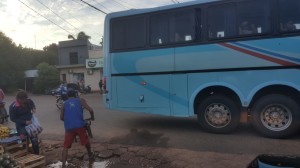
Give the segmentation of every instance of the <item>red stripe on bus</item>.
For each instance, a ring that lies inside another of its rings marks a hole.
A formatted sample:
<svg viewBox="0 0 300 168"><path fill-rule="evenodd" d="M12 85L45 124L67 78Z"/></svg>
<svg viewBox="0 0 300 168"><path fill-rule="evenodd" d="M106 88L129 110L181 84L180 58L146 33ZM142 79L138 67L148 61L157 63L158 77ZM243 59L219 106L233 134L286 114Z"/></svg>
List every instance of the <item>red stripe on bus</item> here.
<svg viewBox="0 0 300 168"><path fill-rule="evenodd" d="M283 60L275 58L265 55L259 53L244 49L244 48L237 47L229 44L227 43L220 43L220 45L221 45L228 48L244 53L250 55L266 60L282 65L286 66L297 65L299 64L297 64Z"/></svg>

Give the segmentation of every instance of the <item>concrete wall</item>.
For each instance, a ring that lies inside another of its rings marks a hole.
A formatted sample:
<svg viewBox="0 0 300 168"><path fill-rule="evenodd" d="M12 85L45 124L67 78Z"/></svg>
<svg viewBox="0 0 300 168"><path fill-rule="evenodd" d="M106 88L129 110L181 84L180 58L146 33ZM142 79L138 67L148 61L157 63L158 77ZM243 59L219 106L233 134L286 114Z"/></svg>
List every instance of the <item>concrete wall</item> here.
<svg viewBox="0 0 300 168"><path fill-rule="evenodd" d="M79 53L78 54L78 64L85 64L85 60L88 59L88 53L87 46L76 46L72 47L68 47L60 48L59 51L59 65L70 65L70 53L75 52Z"/></svg>
<svg viewBox="0 0 300 168"><path fill-rule="evenodd" d="M72 68L71 71L73 73L70 73L70 68L66 69L60 69L60 78L62 81L62 74L66 74L66 82L69 83L75 83L79 82L74 79L75 74L79 74L82 73L84 77L85 78L83 78L85 82L85 86L90 85L92 91L98 91L100 90L98 85L98 81L99 83L102 72L101 73L102 69L103 68L99 69L87 70L85 67L79 67L75 68ZM88 73L89 70L92 73Z"/></svg>
<svg viewBox="0 0 300 168"><path fill-rule="evenodd" d="M69 83L75 83L79 82L81 78L83 78L85 82L85 86L90 85L92 91L96 91L100 90L98 84L103 73L103 68L100 68L88 69L85 67L86 63L86 59L93 58L99 58L103 57L103 52L102 47L95 45L91 44L88 40L69 40L67 41L63 41L59 42L59 63L57 67L59 69L60 73L60 79L63 80L62 74L66 74L66 82ZM73 52L77 52L78 54L78 64L74 65L70 65L70 53L72 53Z"/></svg>
<svg viewBox="0 0 300 168"><path fill-rule="evenodd" d="M88 51L89 55L89 58L99 58L103 57L103 50L102 49L100 50L90 50Z"/></svg>

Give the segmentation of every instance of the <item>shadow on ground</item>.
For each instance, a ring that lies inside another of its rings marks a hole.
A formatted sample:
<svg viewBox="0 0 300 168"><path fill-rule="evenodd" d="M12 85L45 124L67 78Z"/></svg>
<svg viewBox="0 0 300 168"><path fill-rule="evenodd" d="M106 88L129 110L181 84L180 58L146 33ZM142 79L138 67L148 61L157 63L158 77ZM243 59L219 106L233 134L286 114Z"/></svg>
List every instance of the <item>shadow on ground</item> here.
<svg viewBox="0 0 300 168"><path fill-rule="evenodd" d="M149 131L145 129L137 130L139 129L131 129L129 133L126 135L121 136L112 138L110 141L110 143L120 144L124 144L142 146L163 147L167 147L168 145L169 138L167 137L163 137L163 134L159 133L152 133Z"/></svg>

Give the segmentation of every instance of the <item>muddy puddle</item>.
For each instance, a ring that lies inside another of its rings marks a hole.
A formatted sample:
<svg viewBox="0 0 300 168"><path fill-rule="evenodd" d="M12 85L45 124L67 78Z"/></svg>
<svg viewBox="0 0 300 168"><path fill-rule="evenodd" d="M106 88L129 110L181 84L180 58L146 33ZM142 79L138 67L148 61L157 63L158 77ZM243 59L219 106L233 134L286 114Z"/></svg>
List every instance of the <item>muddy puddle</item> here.
<svg viewBox="0 0 300 168"><path fill-rule="evenodd" d="M139 168L139 166L131 165L125 162L120 162L114 163L110 161L96 161L90 164L89 162L73 163L68 163L68 168ZM61 168L62 166L62 162L59 161L59 162L48 165L47 168Z"/></svg>

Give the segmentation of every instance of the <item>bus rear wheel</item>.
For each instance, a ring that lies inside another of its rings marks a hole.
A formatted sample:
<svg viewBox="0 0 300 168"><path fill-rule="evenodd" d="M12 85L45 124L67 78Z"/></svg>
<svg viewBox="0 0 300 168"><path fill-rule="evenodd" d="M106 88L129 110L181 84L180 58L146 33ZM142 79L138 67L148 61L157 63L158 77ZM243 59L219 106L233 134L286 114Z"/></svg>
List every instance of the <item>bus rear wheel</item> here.
<svg viewBox="0 0 300 168"><path fill-rule="evenodd" d="M237 127L239 123L240 117L240 112L238 107L233 100L223 95L212 95L200 103L197 115L198 121L201 126L205 129L205 131L216 133L228 133L234 131Z"/></svg>
<svg viewBox="0 0 300 168"><path fill-rule="evenodd" d="M276 94L272 94L260 98L253 106L251 114L251 120L252 124L258 132L267 137L274 138L285 138L295 133L299 127L300 111L300 107L298 103L290 97L284 95Z"/></svg>

